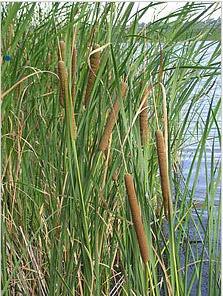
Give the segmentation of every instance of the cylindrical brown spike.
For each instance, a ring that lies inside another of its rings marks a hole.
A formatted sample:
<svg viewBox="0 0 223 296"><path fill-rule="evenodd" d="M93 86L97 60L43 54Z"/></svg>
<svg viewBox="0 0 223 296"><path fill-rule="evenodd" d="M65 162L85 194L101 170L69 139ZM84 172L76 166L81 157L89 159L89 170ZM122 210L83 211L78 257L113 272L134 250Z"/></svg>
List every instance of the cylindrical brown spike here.
<svg viewBox="0 0 223 296"><path fill-rule="evenodd" d="M65 61L66 47L65 42L62 40L59 41L58 57L59 60Z"/></svg>
<svg viewBox="0 0 223 296"><path fill-rule="evenodd" d="M90 56L90 68L88 74L88 78L86 90L85 94L84 103L85 107L87 107L89 103L91 94L94 84L96 78L97 72L99 68L100 62L100 52L98 51L91 55ZM100 47L99 45L95 45L93 48L94 51Z"/></svg>
<svg viewBox="0 0 223 296"><path fill-rule="evenodd" d="M60 61L65 61L65 56L66 46L64 41L62 40L59 41L58 56L58 61L59 59L58 68L58 74L60 78L60 82L59 97L61 106L64 107L64 100L65 94L64 85L61 80L61 75L59 67L62 67L60 63ZM67 77L66 79L68 80L68 73L66 73Z"/></svg>
<svg viewBox="0 0 223 296"><path fill-rule="evenodd" d="M63 102L63 106L65 105L67 114L67 116L70 116L71 122L70 131L72 139L75 140L76 138L76 129L77 131L76 124L74 114L72 101L69 95L68 86L68 76L67 69L66 69L64 61L59 61L58 64L58 69L61 85L61 89L62 89L64 94L62 104ZM64 103L65 101L65 104Z"/></svg>
<svg viewBox="0 0 223 296"><path fill-rule="evenodd" d="M116 122L118 115L120 107L119 105L119 101L117 98L110 113L109 114L105 128L99 146L99 150L103 151L104 152L108 147L109 139L112 133L112 131ZM126 94L127 88L127 84L124 82L122 82L121 89L121 94L122 98L124 98Z"/></svg>
<svg viewBox="0 0 223 296"><path fill-rule="evenodd" d="M126 174L125 177L125 184L127 192L128 198L131 210L132 218L139 245L141 256L144 263L145 264L148 262L149 258L149 250L146 236L142 221L140 210L137 199L133 180L132 176L130 174Z"/></svg>
<svg viewBox="0 0 223 296"><path fill-rule="evenodd" d="M157 150L159 167L161 182L161 186L163 198L164 209L166 218L170 218L170 214L172 213L172 203L170 197L170 191L169 176L167 166L167 156L165 147L165 143L162 131L157 129L156 134L156 138Z"/></svg>
<svg viewBox="0 0 223 296"><path fill-rule="evenodd" d="M58 73L60 81L60 93L59 97L61 106L64 107L65 105L65 88L68 83L68 74L65 67L64 61L60 60L58 63Z"/></svg>

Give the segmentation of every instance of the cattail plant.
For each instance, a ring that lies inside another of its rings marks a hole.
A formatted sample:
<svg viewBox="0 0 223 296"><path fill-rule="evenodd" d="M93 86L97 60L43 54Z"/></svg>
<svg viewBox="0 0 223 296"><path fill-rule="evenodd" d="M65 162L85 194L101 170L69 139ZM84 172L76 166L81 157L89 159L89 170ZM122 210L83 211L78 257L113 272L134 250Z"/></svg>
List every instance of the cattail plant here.
<svg viewBox="0 0 223 296"><path fill-rule="evenodd" d="M58 68L58 73L60 80L59 93L59 97L60 103L62 107L65 107L64 101L65 93L64 85L64 81L62 81L61 70L60 68L59 70L60 65L63 65L59 62L61 61L65 61L65 43L62 39L59 43L58 54L58 61L59 59ZM67 76L66 80L68 80L68 74L66 74Z"/></svg>
<svg viewBox="0 0 223 296"><path fill-rule="evenodd" d="M69 121L71 117L71 127L69 123L70 128L71 136L72 140L76 139L76 125L74 115L72 100L70 100L69 92L68 87L68 76L67 69L66 69L64 61L59 61L58 64L58 73L59 75L61 88L63 92L63 99L64 99L65 99L65 105L66 111L68 118ZM63 101L63 105L64 104L64 100Z"/></svg>
<svg viewBox="0 0 223 296"><path fill-rule="evenodd" d="M167 105L166 94L165 89L162 83L160 83L160 84L162 91L162 95L163 101L162 99L163 116L163 120L164 136L164 140L165 144L166 154L168 156L168 120ZM168 157L167 158L167 171L168 169Z"/></svg>
<svg viewBox="0 0 223 296"><path fill-rule="evenodd" d="M163 200L164 209L165 215L167 219L171 217L170 216L172 212L172 204L170 195L170 191L169 176L167 166L167 155L166 151L164 138L163 133L161 130L157 130L156 133L156 139L157 149L159 168L161 181L161 185Z"/></svg>
<svg viewBox="0 0 223 296"><path fill-rule="evenodd" d="M68 75L65 65L64 61L60 60L58 63L58 73L60 80L62 88L64 93L64 97L66 96L65 92L68 87Z"/></svg>
<svg viewBox="0 0 223 296"><path fill-rule="evenodd" d="M85 95L84 102L85 107L87 107L89 103L92 91L96 77L98 69L99 69L100 61L100 53L101 52L97 51L96 52L90 55L90 68L89 68L87 84ZM93 51L98 49L100 47L99 45L95 45L93 48Z"/></svg>
<svg viewBox="0 0 223 296"><path fill-rule="evenodd" d="M58 59L64 61L65 61L66 47L66 45L64 41L62 40L59 41L58 55Z"/></svg>
<svg viewBox="0 0 223 296"><path fill-rule="evenodd" d="M62 107L65 107L65 86L67 82L68 84L68 74L64 69L64 63L61 59L58 63L58 68L59 84L59 97L60 103Z"/></svg>
<svg viewBox="0 0 223 296"><path fill-rule="evenodd" d="M72 86L71 91L73 101L76 93L76 83L77 61L77 56L76 43L76 39L77 31L75 27L73 37L72 47L71 52L72 50L71 65L71 74Z"/></svg>
<svg viewBox="0 0 223 296"><path fill-rule="evenodd" d="M133 222L138 241L139 246L142 259L145 265L147 263L149 259L149 252L147 240L141 216L140 209L137 199L134 185L133 178L130 174L126 174L125 177L125 186L127 191L128 199L130 205Z"/></svg>
<svg viewBox="0 0 223 296"><path fill-rule="evenodd" d="M149 135L148 118L148 100L147 100L149 92L150 92L151 88L147 87L146 88L144 91L142 98L142 104L143 102L142 108L141 110L139 120L140 118L140 127L141 143L143 146L147 144L149 139Z"/></svg>
<svg viewBox="0 0 223 296"><path fill-rule="evenodd" d="M112 133L112 131L117 120L118 115L120 107L119 104L119 99L117 98L113 106L111 111L108 116L107 122L99 145L99 150L102 150L100 151L105 152L108 147L109 139ZM126 82L122 82L121 87L121 96L124 100L126 94L127 86Z"/></svg>
<svg viewBox="0 0 223 296"><path fill-rule="evenodd" d="M163 58L163 52L162 48L160 48L160 62L159 67L158 80L161 84L163 80L163 76L164 72L163 70L164 66L163 68L164 63ZM159 46L161 47L161 45Z"/></svg>

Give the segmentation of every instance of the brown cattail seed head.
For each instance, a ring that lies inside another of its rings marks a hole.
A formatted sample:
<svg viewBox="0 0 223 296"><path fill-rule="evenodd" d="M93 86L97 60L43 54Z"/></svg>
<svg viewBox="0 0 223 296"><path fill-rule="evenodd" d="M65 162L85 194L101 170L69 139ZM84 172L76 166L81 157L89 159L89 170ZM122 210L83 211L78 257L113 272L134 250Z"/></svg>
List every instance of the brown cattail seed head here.
<svg viewBox="0 0 223 296"><path fill-rule="evenodd" d="M77 130L76 126L74 113L72 104L72 100L70 100L70 98L68 90L68 76L67 69L66 69L64 61L59 61L58 64L58 72L60 80L60 84L63 95L62 100L60 100L62 106L64 107L64 100L65 102L66 111L71 120L70 132L71 134L72 140L75 140L76 138L76 130Z"/></svg>
<svg viewBox="0 0 223 296"><path fill-rule="evenodd" d="M148 96L151 88L147 87L144 92L142 98L143 105L142 106L142 110L140 114L140 127L141 143L143 146L147 144L149 139L149 135L148 118Z"/></svg>
<svg viewBox="0 0 223 296"><path fill-rule="evenodd" d="M100 62L100 51L98 51L90 55L90 68L88 74L88 78L86 90L85 94L84 103L85 107L87 107L89 103L91 94L94 84L96 78L97 72L99 68ZM97 50L100 46L99 45L95 45L93 48L93 50Z"/></svg>
<svg viewBox="0 0 223 296"><path fill-rule="evenodd" d="M119 105L119 101L117 98L116 100L111 111L108 116L107 122L99 145L99 149L104 152L108 147L109 139L112 133L112 131L117 120L118 115L120 107ZM127 85L126 82L122 82L121 87L121 95L124 100L126 93L127 89Z"/></svg>
<svg viewBox="0 0 223 296"><path fill-rule="evenodd" d="M149 252L147 240L141 217L140 208L138 204L134 185L133 179L131 175L126 173L125 178L125 184L127 192L128 198L131 210L132 218L139 245L141 256L144 263L145 264L148 262L149 258Z"/></svg>
<svg viewBox="0 0 223 296"><path fill-rule="evenodd" d="M59 42L58 57L59 60L65 61L66 46L64 41L62 40L60 41Z"/></svg>
<svg viewBox="0 0 223 296"><path fill-rule="evenodd" d="M172 211L172 204L170 198L170 191L169 178L167 166L167 156L165 147L165 143L162 131L157 129L156 134L156 138L157 150L159 167L161 182L161 186L163 198L164 209L166 218L168 218Z"/></svg>
<svg viewBox="0 0 223 296"><path fill-rule="evenodd" d="M65 103L64 105L65 95L65 89L68 85L68 75L65 65L64 61L59 61L58 64L58 73L60 81L60 102L63 107L64 107Z"/></svg>

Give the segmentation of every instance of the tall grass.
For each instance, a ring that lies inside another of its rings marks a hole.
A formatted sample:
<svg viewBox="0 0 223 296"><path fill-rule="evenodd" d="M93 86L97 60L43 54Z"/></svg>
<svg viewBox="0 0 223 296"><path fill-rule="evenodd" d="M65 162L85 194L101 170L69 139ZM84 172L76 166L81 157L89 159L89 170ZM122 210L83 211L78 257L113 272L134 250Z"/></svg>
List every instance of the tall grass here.
<svg viewBox="0 0 223 296"><path fill-rule="evenodd" d="M220 41L209 41L211 30L202 35L190 36L184 34L197 22L212 15L219 8L216 3L190 3L165 17L158 19L142 30L139 26L142 16L161 3L151 2L144 8L136 12L134 3L59 3L47 4L45 8L37 3L19 3L1 4L2 24L2 53L3 59L1 67L2 97L2 238L2 295L205 295L219 295L220 291L220 207L215 205L220 181L220 164L214 148L220 143L221 133L218 120L220 104L217 94L217 79L220 72ZM138 242L132 219L125 186L125 176L127 172L131 174L143 223L144 232L148 246L149 259L145 267L142 261ZM164 214L156 144L156 129L164 131L166 157L173 210L167 221ZM205 160L206 189L201 209L197 205L197 189L202 160ZM181 151L188 143L196 145L186 174L181 168ZM100 144L110 113L115 119L107 141L105 155L100 149ZM140 117L143 106L148 117L148 134L142 146ZM142 98L148 85L152 85L147 102L142 106ZM60 103L60 85L65 79L63 107ZM126 82L127 90L124 101L122 98L122 81ZM207 159L206 146L211 145L211 162ZM205 100L207 112L205 118L201 113ZM166 33L166 26L171 23L174 29ZM100 55L100 61L91 66L91 62ZM118 106L116 115L112 113L114 103ZM9 62L6 58L7 54L12 58ZM101 46L94 51L95 44ZM166 109L162 108L166 98ZM58 60L61 69L58 74ZM213 138L213 129L217 132Z"/></svg>

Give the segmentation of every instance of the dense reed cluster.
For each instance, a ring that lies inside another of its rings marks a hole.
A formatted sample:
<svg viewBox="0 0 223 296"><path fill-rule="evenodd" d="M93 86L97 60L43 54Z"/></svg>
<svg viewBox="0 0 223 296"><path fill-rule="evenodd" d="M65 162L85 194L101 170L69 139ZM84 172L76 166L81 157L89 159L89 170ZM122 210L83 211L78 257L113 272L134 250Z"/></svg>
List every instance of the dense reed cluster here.
<svg viewBox="0 0 223 296"><path fill-rule="evenodd" d="M218 121L220 102L216 96L217 82L220 66L220 41L207 41L213 29L204 34L191 36L191 28L207 14L218 11L217 4L188 3L166 17L151 21L149 25L143 25L143 16L147 16L156 7L162 8L162 3L148 3L138 11L135 3L85 2L47 3L45 9L41 4L17 2L2 5L2 45L1 54L2 86L2 247L2 294L7 295L153 295L201 295L206 290L211 296L219 293L219 247L220 211L215 204L220 178L220 167L215 148L221 138ZM198 209L196 201L199 176L203 169L203 158L208 155L207 146L212 148L210 171L205 158L206 189L202 206ZM181 155L187 145L196 149L186 172L182 169ZM207 116L201 120L202 107L208 93ZM196 124L191 133L192 124L197 114ZM206 212L209 220L204 220ZM208 269L208 288L206 282ZM213 137L213 128L217 131Z"/></svg>

